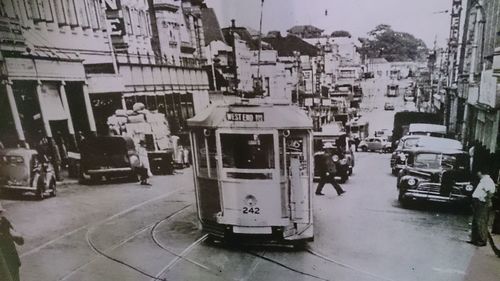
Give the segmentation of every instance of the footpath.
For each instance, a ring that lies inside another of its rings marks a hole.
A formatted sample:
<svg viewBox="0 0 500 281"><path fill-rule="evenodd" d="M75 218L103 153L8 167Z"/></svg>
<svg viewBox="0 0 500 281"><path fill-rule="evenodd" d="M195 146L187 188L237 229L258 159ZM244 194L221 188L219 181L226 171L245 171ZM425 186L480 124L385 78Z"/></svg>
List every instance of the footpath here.
<svg viewBox="0 0 500 281"><path fill-rule="evenodd" d="M470 263L465 276L465 281L500 281L500 257L497 257L490 242L486 247L477 247L475 253L471 259ZM500 234L491 234L496 248L500 249Z"/></svg>

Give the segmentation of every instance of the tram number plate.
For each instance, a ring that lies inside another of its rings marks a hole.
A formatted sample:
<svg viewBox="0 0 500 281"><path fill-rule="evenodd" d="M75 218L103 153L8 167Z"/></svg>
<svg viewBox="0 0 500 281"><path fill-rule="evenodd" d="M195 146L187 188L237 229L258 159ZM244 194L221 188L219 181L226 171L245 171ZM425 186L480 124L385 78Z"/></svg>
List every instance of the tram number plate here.
<svg viewBox="0 0 500 281"><path fill-rule="evenodd" d="M259 113L239 112L227 112L226 115L226 119L229 121L250 122L263 122L264 120L264 115L263 113Z"/></svg>
<svg viewBox="0 0 500 281"><path fill-rule="evenodd" d="M243 214L254 214L259 215L260 213L260 208L256 207L243 207Z"/></svg>

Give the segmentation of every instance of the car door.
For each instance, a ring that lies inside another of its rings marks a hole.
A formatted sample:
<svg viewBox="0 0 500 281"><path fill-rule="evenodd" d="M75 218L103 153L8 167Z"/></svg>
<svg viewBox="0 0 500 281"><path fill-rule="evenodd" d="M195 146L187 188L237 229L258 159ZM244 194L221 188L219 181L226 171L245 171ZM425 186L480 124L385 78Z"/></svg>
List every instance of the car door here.
<svg viewBox="0 0 500 281"><path fill-rule="evenodd" d="M370 149L375 150L381 150L382 148L382 143L381 139L377 138L374 138L372 142L372 148Z"/></svg>

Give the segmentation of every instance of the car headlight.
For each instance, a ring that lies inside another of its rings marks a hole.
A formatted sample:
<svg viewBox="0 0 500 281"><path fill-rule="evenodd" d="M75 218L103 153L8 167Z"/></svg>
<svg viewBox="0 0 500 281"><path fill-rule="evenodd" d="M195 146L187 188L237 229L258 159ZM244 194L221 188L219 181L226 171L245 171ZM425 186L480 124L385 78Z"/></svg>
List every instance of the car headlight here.
<svg viewBox="0 0 500 281"><path fill-rule="evenodd" d="M332 158L333 161L335 162L339 161L339 156L337 155L333 155Z"/></svg>
<svg viewBox="0 0 500 281"><path fill-rule="evenodd" d="M130 163L132 167L136 167L140 166L140 161L138 157L139 156L133 155L132 154L129 158Z"/></svg>
<svg viewBox="0 0 500 281"><path fill-rule="evenodd" d="M410 178L411 179L408 179L407 183L409 184L407 185L413 186L417 183L416 179L412 178Z"/></svg>
<svg viewBox="0 0 500 281"><path fill-rule="evenodd" d="M341 159L340 162L341 165L346 165L347 163L347 159L343 158L345 159Z"/></svg>
<svg viewBox="0 0 500 281"><path fill-rule="evenodd" d="M401 161L406 161L406 157L407 158L405 154L403 153L401 153L400 155L399 153L399 157Z"/></svg>
<svg viewBox="0 0 500 281"><path fill-rule="evenodd" d="M473 185L469 184L467 186L466 184L465 190L468 192L474 191L472 190L474 189Z"/></svg>

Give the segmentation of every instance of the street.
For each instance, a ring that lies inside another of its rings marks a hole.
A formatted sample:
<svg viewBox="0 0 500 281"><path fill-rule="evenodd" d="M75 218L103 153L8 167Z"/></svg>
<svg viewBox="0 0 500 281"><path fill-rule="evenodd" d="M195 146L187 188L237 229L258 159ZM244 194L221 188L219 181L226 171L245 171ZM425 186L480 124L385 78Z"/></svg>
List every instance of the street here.
<svg viewBox="0 0 500 281"><path fill-rule="evenodd" d="M172 176L159 176L152 178L152 188L133 183L118 183L90 186L75 185L60 189L58 197L42 201L30 201L13 198L4 200L4 206L17 231L25 235L26 243L20 249L22 263L21 280L242 280L463 280L475 248L468 244L469 217L467 212L431 203L414 209L402 209L397 201L396 180L389 172L389 154L357 152L354 176L343 186L347 193L339 197L328 184L325 189L326 196L314 198L315 240L302 250L274 247L240 247L210 243L198 227L191 169L187 168ZM395 112L385 112L382 105L363 113L364 118L381 122L371 127L376 129L383 125L391 128L390 118ZM382 95L367 100L381 105L386 98ZM397 109L402 106L402 98L394 98Z"/></svg>
<svg viewBox="0 0 500 281"><path fill-rule="evenodd" d="M151 190L135 184L116 184L97 186L76 186L62 190L58 197L41 202L33 201L6 201L5 205L17 230L25 235L27 242L20 250L23 265L21 271L22 280L152 280L138 271L169 280L421 280L460 280L466 272L474 247L464 242L468 239L468 215L461 213L455 214L453 210L433 205L413 210L401 209L396 198L395 180L387 167L389 154L369 153L358 153L355 174L344 186L348 193L340 197L328 185L325 189L326 197L315 197L315 241L304 251L260 247L247 249L229 248L208 243L197 227L191 172L186 169L184 174L154 178Z"/></svg>

